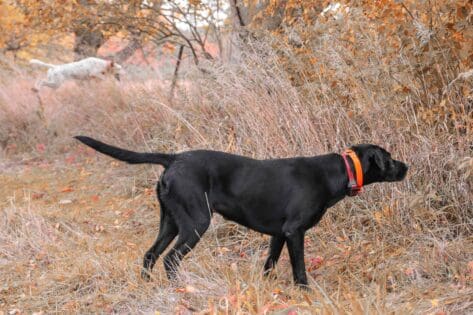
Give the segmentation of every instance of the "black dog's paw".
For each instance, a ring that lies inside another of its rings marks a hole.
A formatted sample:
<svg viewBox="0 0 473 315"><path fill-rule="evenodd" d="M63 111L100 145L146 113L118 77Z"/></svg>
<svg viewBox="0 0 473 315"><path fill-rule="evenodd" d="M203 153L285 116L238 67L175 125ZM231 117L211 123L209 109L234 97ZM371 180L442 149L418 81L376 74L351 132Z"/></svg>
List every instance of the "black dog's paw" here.
<svg viewBox="0 0 473 315"><path fill-rule="evenodd" d="M141 271L141 277L144 281L148 282L151 281L151 277L150 270L146 269L143 268Z"/></svg>
<svg viewBox="0 0 473 315"><path fill-rule="evenodd" d="M278 278L276 272L272 269L267 270L263 271L263 277L267 279L274 280L276 280Z"/></svg>
<svg viewBox="0 0 473 315"><path fill-rule="evenodd" d="M307 284L303 284L300 283L296 284L298 288L306 292L311 292L314 290Z"/></svg>

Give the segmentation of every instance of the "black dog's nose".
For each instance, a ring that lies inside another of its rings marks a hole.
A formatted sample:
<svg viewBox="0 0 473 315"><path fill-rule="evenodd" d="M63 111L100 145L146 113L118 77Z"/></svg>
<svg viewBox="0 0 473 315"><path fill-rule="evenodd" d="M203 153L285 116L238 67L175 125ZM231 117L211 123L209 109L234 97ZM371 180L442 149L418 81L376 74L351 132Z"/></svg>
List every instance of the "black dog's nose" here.
<svg viewBox="0 0 473 315"><path fill-rule="evenodd" d="M407 173L409 167L408 166L408 165L402 162L400 162L400 166L398 176L399 180L403 180L405 177Z"/></svg>

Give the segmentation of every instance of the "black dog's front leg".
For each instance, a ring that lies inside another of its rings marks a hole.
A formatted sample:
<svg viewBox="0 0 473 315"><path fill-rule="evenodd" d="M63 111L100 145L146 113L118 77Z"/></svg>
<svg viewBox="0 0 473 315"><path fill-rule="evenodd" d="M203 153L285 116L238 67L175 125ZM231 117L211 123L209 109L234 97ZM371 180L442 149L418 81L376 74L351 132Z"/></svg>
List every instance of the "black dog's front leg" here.
<svg viewBox="0 0 473 315"><path fill-rule="evenodd" d="M281 235L279 236L272 236L270 243L270 249L269 254L264 266L264 276L268 275L270 271L274 268L279 258L285 242L285 237Z"/></svg>
<svg viewBox="0 0 473 315"><path fill-rule="evenodd" d="M292 233L286 233L286 240L290 257L293 273L294 280L296 284L302 286L307 287L308 283L305 269L304 254L304 231L295 231Z"/></svg>

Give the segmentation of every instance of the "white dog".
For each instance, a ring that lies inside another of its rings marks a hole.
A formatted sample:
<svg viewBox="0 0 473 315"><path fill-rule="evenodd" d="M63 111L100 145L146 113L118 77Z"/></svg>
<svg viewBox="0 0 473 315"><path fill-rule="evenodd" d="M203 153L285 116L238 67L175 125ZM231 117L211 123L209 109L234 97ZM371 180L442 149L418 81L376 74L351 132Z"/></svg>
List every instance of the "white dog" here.
<svg viewBox="0 0 473 315"><path fill-rule="evenodd" d="M47 80L41 80L37 82L34 90L37 91L43 86L47 86L51 88L56 89L62 85L65 81L73 79L80 80L86 80L94 78L104 79L107 74L113 74L117 80L120 80L120 74L122 74L122 67L115 62L93 57L89 57L76 62L58 65L49 64L36 59L31 59L30 63L50 68L48 69L47 76Z"/></svg>

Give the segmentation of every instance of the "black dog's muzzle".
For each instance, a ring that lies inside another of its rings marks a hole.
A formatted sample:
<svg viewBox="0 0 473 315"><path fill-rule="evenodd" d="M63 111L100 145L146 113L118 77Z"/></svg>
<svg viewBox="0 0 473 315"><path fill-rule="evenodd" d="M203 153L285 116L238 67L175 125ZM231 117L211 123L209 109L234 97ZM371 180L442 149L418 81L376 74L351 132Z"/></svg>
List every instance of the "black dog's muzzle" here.
<svg viewBox="0 0 473 315"><path fill-rule="evenodd" d="M397 180L399 181L403 180L406 176L407 174L408 168L407 164L404 163L399 161L396 161L396 165L397 163L400 165L396 168L398 168Z"/></svg>
<svg viewBox="0 0 473 315"><path fill-rule="evenodd" d="M407 173L408 169L408 166L404 163L400 161L394 160L393 161L393 167L386 172L386 175L385 180L391 182L398 181L402 181L405 177Z"/></svg>

